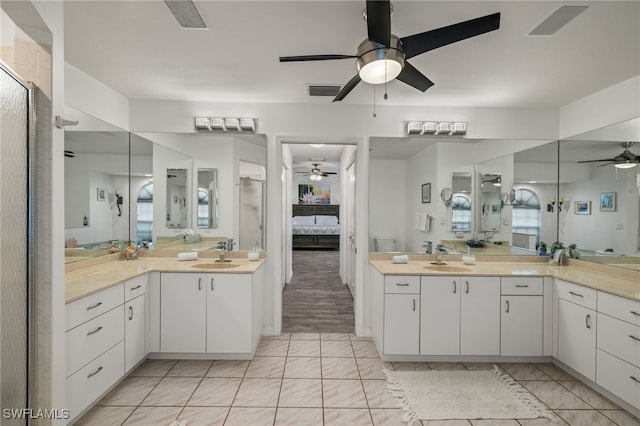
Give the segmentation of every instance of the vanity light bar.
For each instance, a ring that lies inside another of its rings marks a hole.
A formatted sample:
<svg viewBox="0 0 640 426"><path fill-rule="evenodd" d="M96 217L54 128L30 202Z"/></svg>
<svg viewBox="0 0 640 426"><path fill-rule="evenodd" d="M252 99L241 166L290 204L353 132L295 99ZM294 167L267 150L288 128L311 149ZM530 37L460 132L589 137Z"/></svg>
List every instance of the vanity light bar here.
<svg viewBox="0 0 640 426"><path fill-rule="evenodd" d="M222 132L248 132L255 133L256 129L256 120L252 118L218 117L195 117L194 122L196 131L207 130L205 131Z"/></svg>
<svg viewBox="0 0 640 426"><path fill-rule="evenodd" d="M467 131L467 122L441 122L427 121L423 122L419 121L411 121L407 123L407 136L418 135L430 135L437 136L442 135L446 136L455 135L465 135Z"/></svg>

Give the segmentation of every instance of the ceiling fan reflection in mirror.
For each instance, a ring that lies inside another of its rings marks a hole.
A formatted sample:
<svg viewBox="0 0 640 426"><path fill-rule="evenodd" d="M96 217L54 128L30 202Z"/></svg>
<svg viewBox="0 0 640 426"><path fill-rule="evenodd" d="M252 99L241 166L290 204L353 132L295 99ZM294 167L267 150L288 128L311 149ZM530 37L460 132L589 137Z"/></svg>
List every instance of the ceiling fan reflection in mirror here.
<svg viewBox="0 0 640 426"><path fill-rule="evenodd" d="M389 0L367 0L363 15L367 23L368 38L362 41L358 47L356 55L330 54L291 56L279 57L280 62L291 62L345 59L355 59L358 72L338 93L333 101L341 101L362 81L372 84L381 84L397 79L423 92L435 84L411 65L407 60L426 52L498 29L500 25L500 12L401 38L391 33L391 16L393 8Z"/></svg>
<svg viewBox="0 0 640 426"><path fill-rule="evenodd" d="M322 179L324 177L337 174L336 172L324 172L319 169L319 163L313 163L312 165L313 167L310 172L301 172L299 171L295 173L300 173L304 174L309 177L312 181L318 181Z"/></svg>
<svg viewBox="0 0 640 426"><path fill-rule="evenodd" d="M631 152L629 148L635 143L633 142L625 142L620 145L625 149L622 153L612 158L607 159L589 160L578 161L578 163L605 162L605 164L597 165L600 167L612 164L617 168L621 168L623 169L636 167L640 162L640 156L637 155Z"/></svg>

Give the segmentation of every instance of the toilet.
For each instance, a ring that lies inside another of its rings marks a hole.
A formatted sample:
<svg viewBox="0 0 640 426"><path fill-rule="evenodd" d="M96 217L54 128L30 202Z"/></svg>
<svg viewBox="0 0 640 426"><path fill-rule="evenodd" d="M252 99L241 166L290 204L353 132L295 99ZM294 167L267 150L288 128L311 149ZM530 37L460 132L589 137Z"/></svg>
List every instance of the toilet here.
<svg viewBox="0 0 640 426"><path fill-rule="evenodd" d="M376 252L396 252L396 239L392 237L374 237L374 248Z"/></svg>

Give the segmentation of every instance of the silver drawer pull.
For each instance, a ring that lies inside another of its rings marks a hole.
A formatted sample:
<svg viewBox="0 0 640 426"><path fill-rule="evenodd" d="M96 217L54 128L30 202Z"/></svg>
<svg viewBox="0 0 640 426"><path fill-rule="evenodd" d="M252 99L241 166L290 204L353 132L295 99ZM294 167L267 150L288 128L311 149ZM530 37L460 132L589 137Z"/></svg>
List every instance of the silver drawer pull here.
<svg viewBox="0 0 640 426"><path fill-rule="evenodd" d="M507 299L505 302L505 312L508 313L509 313L510 309L509 302Z"/></svg>
<svg viewBox="0 0 640 426"><path fill-rule="evenodd" d="M211 289L213 291L215 291L215 281L213 277L212 277L210 281Z"/></svg>
<svg viewBox="0 0 640 426"><path fill-rule="evenodd" d="M640 313L634 311L630 311L630 313L636 316L639 316L640 318Z"/></svg>
<svg viewBox="0 0 640 426"><path fill-rule="evenodd" d="M527 284L516 284L516 288L527 288L530 286Z"/></svg>
<svg viewBox="0 0 640 426"><path fill-rule="evenodd" d="M103 368L101 365L97 370L89 374L88 374L87 378L90 378L94 376L99 373L99 372L103 370Z"/></svg>
<svg viewBox="0 0 640 426"><path fill-rule="evenodd" d="M628 337L636 341L640 342L640 338L637 337L633 335L629 335Z"/></svg>
<svg viewBox="0 0 640 426"><path fill-rule="evenodd" d="M457 292L457 286L456 281L453 281L453 294L456 294Z"/></svg>
<svg viewBox="0 0 640 426"><path fill-rule="evenodd" d="M630 378L631 379L636 382L640 384L640 380L633 376L629 376Z"/></svg>
<svg viewBox="0 0 640 426"><path fill-rule="evenodd" d="M142 287L141 285L137 285L137 286L130 289L130 291L134 291Z"/></svg>
<svg viewBox="0 0 640 426"><path fill-rule="evenodd" d="M134 317L133 311L133 307L131 306L129 306L129 320L133 320L133 315Z"/></svg>
<svg viewBox="0 0 640 426"><path fill-rule="evenodd" d="M412 299L413 305L412 309L415 313L416 309L416 300L414 297L413 301Z"/></svg>
<svg viewBox="0 0 640 426"><path fill-rule="evenodd" d="M584 298L584 296L582 294L576 293L572 291L569 291L569 295L570 294L574 296Z"/></svg>
<svg viewBox="0 0 640 426"><path fill-rule="evenodd" d="M586 315L585 324L587 329L591 329L591 318L590 314L588 314Z"/></svg>
<svg viewBox="0 0 640 426"><path fill-rule="evenodd" d="M400 286L404 287L405 286L409 286L409 283L396 283L396 286Z"/></svg>
<svg viewBox="0 0 640 426"><path fill-rule="evenodd" d="M466 286L465 293L468 294L469 292L469 282L467 281L465 281Z"/></svg>
<svg viewBox="0 0 640 426"><path fill-rule="evenodd" d="M97 333L103 329L103 328L104 327L100 326L94 330L87 332L87 336L89 336Z"/></svg>
<svg viewBox="0 0 640 426"><path fill-rule="evenodd" d="M103 303L101 302L99 302L94 305L87 307L86 310L89 310L94 309L102 305Z"/></svg>

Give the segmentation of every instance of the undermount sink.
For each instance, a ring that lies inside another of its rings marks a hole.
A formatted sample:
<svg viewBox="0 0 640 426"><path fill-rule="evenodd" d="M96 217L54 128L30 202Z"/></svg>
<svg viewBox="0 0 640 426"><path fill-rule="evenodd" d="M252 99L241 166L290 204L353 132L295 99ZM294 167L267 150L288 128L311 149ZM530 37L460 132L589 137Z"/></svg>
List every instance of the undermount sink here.
<svg viewBox="0 0 640 426"><path fill-rule="evenodd" d="M238 264L230 263L198 263L190 266L193 268L198 269L227 269L234 268L239 266Z"/></svg>
<svg viewBox="0 0 640 426"><path fill-rule="evenodd" d="M425 269L433 271L444 272L470 272L471 270L472 269L458 266L443 265L439 265L433 264L435 265L430 265L424 266Z"/></svg>

